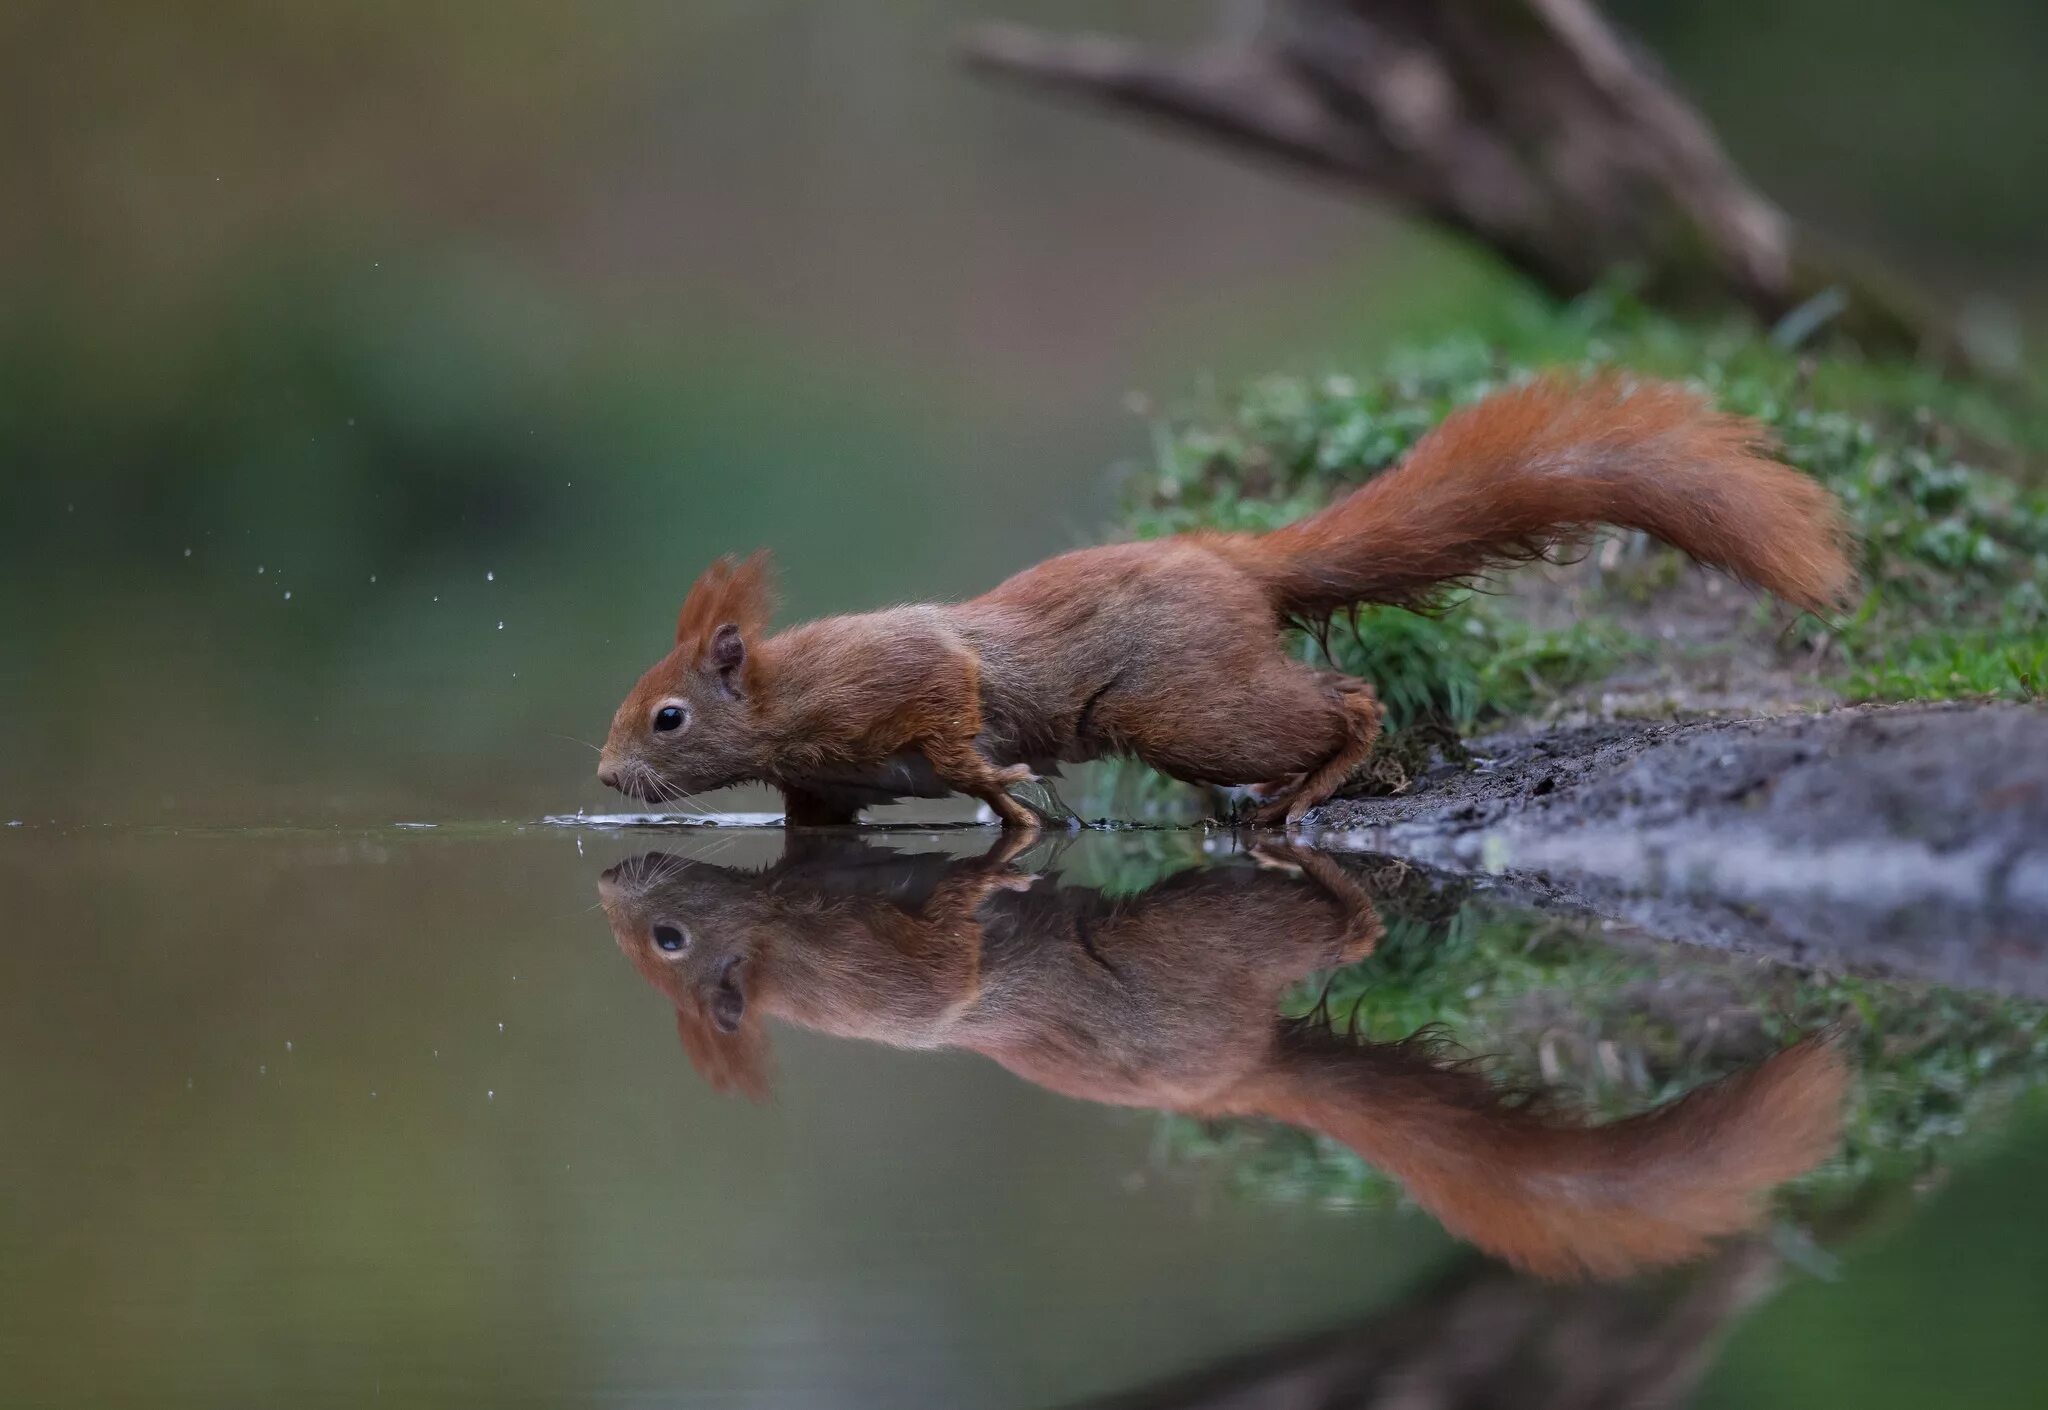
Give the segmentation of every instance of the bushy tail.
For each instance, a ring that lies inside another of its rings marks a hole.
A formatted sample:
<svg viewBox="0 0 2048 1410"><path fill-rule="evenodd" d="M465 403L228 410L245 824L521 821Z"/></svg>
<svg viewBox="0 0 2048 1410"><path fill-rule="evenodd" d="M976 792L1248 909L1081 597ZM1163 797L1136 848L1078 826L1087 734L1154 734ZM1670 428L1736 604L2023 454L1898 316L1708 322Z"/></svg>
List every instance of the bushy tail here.
<svg viewBox="0 0 2048 1410"><path fill-rule="evenodd" d="M1360 603L1423 604L1446 584L1545 553L1603 524L1644 531L1705 563L1814 612L1842 603L1854 583L1845 529L1835 497L1815 480L1767 456L1765 430L1746 418L1717 412L1695 393L1673 383L1635 382L1611 374L1584 383L1551 378L1502 392L1454 413L1415 446L1402 463L1327 508L1270 534L1230 541L1239 559L1263 580L1282 614L1315 620Z"/></svg>
<svg viewBox="0 0 2048 1410"><path fill-rule="evenodd" d="M1505 1105L1477 1072L1428 1063L1404 1045L1363 1045L1322 1029L1295 1027L1284 1032L1272 1070L1248 1085L1245 1108L1333 1136L1390 1175L1452 1232L1526 1270L1548 1277L1616 1276L1697 1256L1716 1238L1756 1227L1771 1189L1819 1164L1838 1144L1848 1071L1831 1041L1814 1038L1648 1113L1598 1127L1568 1124Z"/></svg>

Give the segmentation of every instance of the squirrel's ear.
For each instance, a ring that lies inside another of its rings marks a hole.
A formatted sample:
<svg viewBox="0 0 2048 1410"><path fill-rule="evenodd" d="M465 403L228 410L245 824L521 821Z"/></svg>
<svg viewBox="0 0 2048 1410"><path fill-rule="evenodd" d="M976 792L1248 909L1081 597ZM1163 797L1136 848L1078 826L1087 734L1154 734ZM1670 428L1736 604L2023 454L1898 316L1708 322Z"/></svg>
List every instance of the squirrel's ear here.
<svg viewBox="0 0 2048 1410"><path fill-rule="evenodd" d="M713 629L724 623L737 624L747 637L758 637L765 629L774 604L772 565L765 549L740 560L728 555L713 562L693 584L677 617L676 640L679 646L695 642L708 646Z"/></svg>
<svg viewBox="0 0 2048 1410"><path fill-rule="evenodd" d="M743 665L747 652L746 643L739 624L728 622L718 626L712 635L705 663L721 675L729 676Z"/></svg>
<svg viewBox="0 0 2048 1410"><path fill-rule="evenodd" d="M676 640L679 646L701 638L710 626L728 593L736 563L728 554L714 560L699 576L689 590L679 611L676 626Z"/></svg>
<svg viewBox="0 0 2048 1410"><path fill-rule="evenodd" d="M708 1003L708 1009L713 1023L719 1032L729 1035L737 1033L745 1016L746 998L744 989L733 976L723 983L713 992Z"/></svg>
<svg viewBox="0 0 2048 1410"><path fill-rule="evenodd" d="M690 1064L717 1092L738 1092L755 1101L764 1100L770 1091L772 1066L766 1031L758 1021L735 1024L737 1031L726 1030L721 1022L704 1013L697 1004L679 1005L676 1011L678 1035Z"/></svg>

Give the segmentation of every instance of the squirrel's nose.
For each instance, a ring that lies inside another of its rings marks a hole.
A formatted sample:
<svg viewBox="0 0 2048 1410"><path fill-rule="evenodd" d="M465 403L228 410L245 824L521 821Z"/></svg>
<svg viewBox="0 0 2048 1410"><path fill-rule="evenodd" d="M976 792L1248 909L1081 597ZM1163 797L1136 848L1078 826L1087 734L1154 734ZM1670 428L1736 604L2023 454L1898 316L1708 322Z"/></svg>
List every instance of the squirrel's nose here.
<svg viewBox="0 0 2048 1410"><path fill-rule="evenodd" d="M605 786L616 790L620 787L618 767L608 764L599 766L597 773L598 780Z"/></svg>

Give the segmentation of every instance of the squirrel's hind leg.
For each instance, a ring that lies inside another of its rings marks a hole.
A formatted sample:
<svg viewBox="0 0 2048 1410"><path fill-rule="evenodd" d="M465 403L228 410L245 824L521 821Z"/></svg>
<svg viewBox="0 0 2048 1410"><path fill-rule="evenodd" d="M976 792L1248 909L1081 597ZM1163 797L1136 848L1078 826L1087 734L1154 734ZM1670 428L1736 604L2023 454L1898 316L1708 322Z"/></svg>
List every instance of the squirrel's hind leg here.
<svg viewBox="0 0 2048 1410"><path fill-rule="evenodd" d="M1354 877L1329 855L1313 848L1273 842L1252 843L1249 851L1259 865L1291 871L1315 883L1341 908L1346 924L1335 948L1333 963L1347 964L1370 955L1384 935L1384 925L1370 896Z"/></svg>
<svg viewBox="0 0 2048 1410"><path fill-rule="evenodd" d="M1352 676L1324 682L1335 694L1344 711L1344 739L1334 753L1290 786L1284 785L1253 814L1260 822L1297 824L1307 812L1339 789L1369 756L1379 736L1382 710L1369 684Z"/></svg>

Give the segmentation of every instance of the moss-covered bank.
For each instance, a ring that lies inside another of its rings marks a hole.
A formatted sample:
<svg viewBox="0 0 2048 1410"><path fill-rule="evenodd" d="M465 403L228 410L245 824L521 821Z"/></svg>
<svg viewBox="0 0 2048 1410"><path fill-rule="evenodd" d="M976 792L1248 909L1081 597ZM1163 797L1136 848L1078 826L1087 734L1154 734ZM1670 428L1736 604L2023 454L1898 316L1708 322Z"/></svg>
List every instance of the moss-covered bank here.
<svg viewBox="0 0 2048 1410"><path fill-rule="evenodd" d="M1701 581L1670 552L1642 543L1604 543L1573 568L1520 574L1508 593L1467 595L1436 617L1372 608L1326 643L1334 663L1377 684L1396 728L1434 720L1462 729L1530 714L1664 658L1726 656L1720 675L1787 674L1819 698L2037 697L2048 684L2048 499L2037 466L2048 432L2020 395L1959 385L1925 371L1806 356L1742 325L1693 330L1606 294L1569 307L1516 305L1490 331L1461 334L1393 355L1380 366L1313 377L1276 377L1196 397L1155 422L1150 461L1128 474L1126 529L1143 537L1202 527L1264 528L1300 515L1384 470L1448 412L1536 369L1615 367L1695 382L1724 407L1757 418L1778 437L1784 458L1838 492L1861 539L1865 593L1856 611L1838 622L1798 617L1735 592L1715 592L1718 613L1700 623ZM1302 651L1320 656L1325 645L1303 640Z"/></svg>

